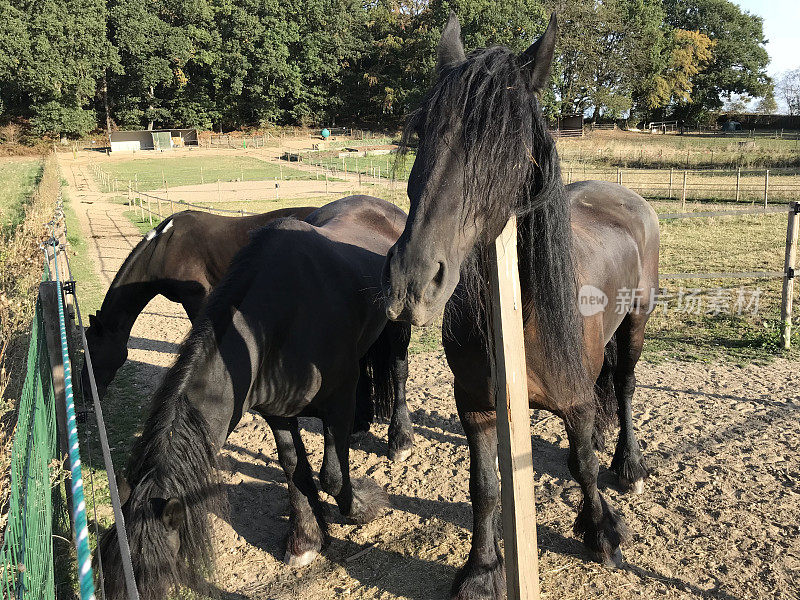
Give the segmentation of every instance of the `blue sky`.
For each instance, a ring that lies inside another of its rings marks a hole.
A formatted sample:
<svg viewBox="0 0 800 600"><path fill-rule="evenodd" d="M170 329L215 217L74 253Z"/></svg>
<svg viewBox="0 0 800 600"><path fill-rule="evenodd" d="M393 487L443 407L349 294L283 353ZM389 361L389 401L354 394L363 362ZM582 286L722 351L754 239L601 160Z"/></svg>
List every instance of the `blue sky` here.
<svg viewBox="0 0 800 600"><path fill-rule="evenodd" d="M771 61L767 71L772 75L788 70L800 68L800 0L734 0L737 4L750 13L763 17L765 38L769 40L766 48L770 55Z"/></svg>

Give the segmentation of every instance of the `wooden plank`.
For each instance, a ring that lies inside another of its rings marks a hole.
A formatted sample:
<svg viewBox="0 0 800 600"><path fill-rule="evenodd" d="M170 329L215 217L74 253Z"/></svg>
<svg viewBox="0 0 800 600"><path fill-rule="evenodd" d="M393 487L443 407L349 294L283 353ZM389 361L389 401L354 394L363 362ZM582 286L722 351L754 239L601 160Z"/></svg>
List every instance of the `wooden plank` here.
<svg viewBox="0 0 800 600"><path fill-rule="evenodd" d="M517 240L516 217L512 217L492 247L490 260L495 367L494 375L498 394L496 401L499 464L501 476L501 494L507 589L507 600L539 600L539 583L533 467L522 312L517 256Z"/></svg>
<svg viewBox="0 0 800 600"><path fill-rule="evenodd" d="M798 234L798 222L800 218L798 211L799 202L791 202L789 206L785 255L784 281L783 282L782 297L781 320L783 324L782 340L784 349L789 349L791 340L791 331L792 325L791 321L794 290L794 272L796 261Z"/></svg>

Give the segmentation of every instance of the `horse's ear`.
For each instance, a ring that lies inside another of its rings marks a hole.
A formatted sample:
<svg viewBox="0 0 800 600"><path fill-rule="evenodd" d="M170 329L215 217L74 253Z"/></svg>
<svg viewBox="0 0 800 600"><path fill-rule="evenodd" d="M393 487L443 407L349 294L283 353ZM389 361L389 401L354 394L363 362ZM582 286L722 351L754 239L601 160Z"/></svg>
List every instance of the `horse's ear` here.
<svg viewBox="0 0 800 600"><path fill-rule="evenodd" d="M185 519L185 509L184 505L179 499L172 497L167 500L163 508L161 516L162 521L168 530L177 530L183 523Z"/></svg>
<svg viewBox="0 0 800 600"><path fill-rule="evenodd" d="M438 45L437 58L437 73L441 74L443 70L466 60L464 48L461 39L461 29L459 20L455 13L451 11L447 22L442 32L442 36Z"/></svg>
<svg viewBox="0 0 800 600"><path fill-rule="evenodd" d="M131 488L126 478L121 474L117 473L115 477L119 494L120 504L123 505L127 502L130 497L131 493Z"/></svg>
<svg viewBox="0 0 800 600"><path fill-rule="evenodd" d="M533 87L537 92L543 90L548 84L550 72L554 55L558 27L557 22L556 13L553 12L546 30L540 38L535 42L521 55L520 59L523 67L529 69Z"/></svg>

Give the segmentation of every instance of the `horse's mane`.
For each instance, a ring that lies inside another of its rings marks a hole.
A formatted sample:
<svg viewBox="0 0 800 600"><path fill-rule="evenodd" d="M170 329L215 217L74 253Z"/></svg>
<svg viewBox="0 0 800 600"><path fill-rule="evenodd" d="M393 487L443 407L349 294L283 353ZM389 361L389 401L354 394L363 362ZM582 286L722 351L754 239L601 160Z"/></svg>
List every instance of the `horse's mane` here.
<svg viewBox="0 0 800 600"><path fill-rule="evenodd" d="M224 513L227 504L216 473L217 466L215 436L209 431L207 422L186 395L187 386L214 347L215 337L229 327L234 310L250 287L259 250L258 244L249 244L237 254L226 277L215 289L180 350L178 357L153 396L141 437L134 443L128 463L127 476L132 492L126 507L126 525L131 547L138 549L132 558L142 600L164 598L174 585L204 589L206 576L213 572L213 556L209 513ZM123 579L115 527L103 536L101 543L107 595L112 598L123 597ZM180 548L177 562L173 561L165 530L159 521L159 510L170 497L177 497L185 507L185 519L179 528Z"/></svg>
<svg viewBox="0 0 800 600"><path fill-rule="evenodd" d="M419 109L410 116L403 138L403 148L407 148L412 135L418 132L422 145L442 149L447 142L446 134L455 134L464 149L464 217L486 223L475 252L462 266L462 288L470 296L467 303L484 315L478 321L485 324L492 312L485 310L488 291L487 262L488 248L512 214L518 215L519 269L525 316L533 318L541 353L562 392L584 396L589 388L583 360L582 321L577 311L576 277L573 262L569 204L561 177L558 153L540 109L529 71L520 59L504 46L473 51L466 60L443 70Z"/></svg>

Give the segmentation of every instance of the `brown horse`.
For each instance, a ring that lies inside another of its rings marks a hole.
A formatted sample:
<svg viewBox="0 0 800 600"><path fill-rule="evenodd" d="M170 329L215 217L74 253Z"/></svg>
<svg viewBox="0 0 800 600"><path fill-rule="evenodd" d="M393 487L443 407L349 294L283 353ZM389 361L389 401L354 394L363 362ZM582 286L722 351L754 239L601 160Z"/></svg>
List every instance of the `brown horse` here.
<svg viewBox="0 0 800 600"><path fill-rule="evenodd" d="M211 290L222 278L236 252L247 244L250 232L278 218L293 217L301 220L314 211L314 206L281 209L247 217L228 217L190 210L173 214L145 235L124 261L107 291L100 310L89 318L90 325L86 333L98 390L102 398L110 383L127 358L127 345L133 325L143 309L158 294L183 306L189 319L193 321ZM89 389L85 364L82 373L83 389Z"/></svg>
<svg viewBox="0 0 800 600"><path fill-rule="evenodd" d="M446 306L443 336L447 358L455 377L455 400L470 448L470 490L473 506L473 541L469 559L454 581L452 596L461 599L504 597L504 577L494 518L498 507L499 491L495 468L497 442L495 408L497 392L492 383L487 298L487 250L513 213L518 215L519 274L523 301L529 399L531 407L548 409L563 419L569 439L569 469L584 493L574 530L604 564L619 564L626 527L597 489L598 465L592 435L617 412L621 430L611 467L623 485L640 492L647 473L631 422L631 402L635 386L634 368L642 350L645 324L652 309L658 282L659 231L656 213L640 196L616 184L590 181L563 186L555 144L542 117L537 95L547 84L557 35L554 15L543 37L518 57L501 46L464 54L458 21L452 14L438 46L438 78L418 111L412 116L405 136L418 135L419 145L408 186L411 208L405 231L388 255L382 277L389 318L427 324Z"/></svg>

